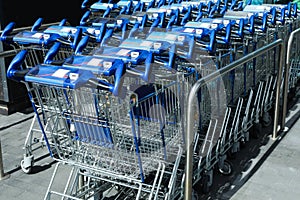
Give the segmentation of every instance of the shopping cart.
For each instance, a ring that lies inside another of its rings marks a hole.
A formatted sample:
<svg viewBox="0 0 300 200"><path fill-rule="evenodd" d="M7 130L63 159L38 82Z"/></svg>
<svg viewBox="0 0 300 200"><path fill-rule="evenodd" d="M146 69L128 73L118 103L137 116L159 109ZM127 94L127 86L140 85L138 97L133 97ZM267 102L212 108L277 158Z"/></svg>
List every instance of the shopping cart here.
<svg viewBox="0 0 300 200"><path fill-rule="evenodd" d="M105 182L111 188L118 184L120 190L128 192L136 198L168 198L173 199L181 195L182 187L183 166L181 166L184 140L183 128L184 122L181 118L184 111L183 106L187 91L196 78L194 69L188 69L176 72L161 68L155 68L151 71L156 77L154 83L148 83L139 77L125 76L123 86L127 86L128 90L125 98L120 98L114 91L118 84L99 80L92 71L64 66L44 65L38 65L26 72L23 78L16 78L23 71L19 71L20 62L12 62L8 71L8 77L25 83L32 98L34 108L42 107L58 119L55 127L51 132L51 142L47 140L50 153L57 160L75 167L79 167L86 177L91 177L91 180L97 180L98 184ZM85 194L79 194L89 196L92 189L96 193L100 188L91 188L91 182L87 181ZM45 198L50 198L50 194L54 194L50 189L52 182ZM75 190L71 191L71 195L80 195L75 193L76 185L73 185ZM61 196L69 197L66 193ZM45 138L50 138L45 133ZM124 196L119 198L123 200Z"/></svg>
<svg viewBox="0 0 300 200"><path fill-rule="evenodd" d="M15 23L13 22L9 23L5 28L1 35L1 40L6 44L10 45L16 52L16 54L20 53L22 50L26 50L27 55L21 59L24 69L28 69L32 68L37 65L43 63L47 54L49 50L55 43L59 43L61 47L60 51L56 54L55 59L62 59L67 57L72 54L77 43L77 41L81 36L79 31L71 37L67 37L52 33L43 33L44 30L40 28L43 20L42 18L38 18L30 30L14 31ZM38 115L40 115L43 122L47 128L51 129L50 120L55 121L55 119L51 119L51 116L47 116L47 114L43 110L39 108L30 125L24 144L24 157L21 162L21 166L22 170L26 173L30 173L33 167L34 163L34 152L41 148L45 147L45 141L42 136L41 131L38 125ZM66 23L63 19L58 26L62 26Z"/></svg>

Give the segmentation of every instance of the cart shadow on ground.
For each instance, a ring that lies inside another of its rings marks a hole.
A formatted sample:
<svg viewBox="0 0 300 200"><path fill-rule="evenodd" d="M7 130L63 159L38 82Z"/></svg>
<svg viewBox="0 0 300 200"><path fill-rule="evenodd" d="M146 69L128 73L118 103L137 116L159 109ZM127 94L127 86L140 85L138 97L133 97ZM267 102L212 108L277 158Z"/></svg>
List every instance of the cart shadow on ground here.
<svg viewBox="0 0 300 200"><path fill-rule="evenodd" d="M203 192L201 183L196 184L193 189L196 191L196 199L207 200L213 199L214 200L226 200L231 198L249 179L259 168L264 162L276 147L282 139L288 132L279 133L278 140L272 140L273 126L273 118L272 123L267 126L263 126L258 137L253 137L253 133L251 134L252 129L250 132L250 140L241 146L240 151L229 157L228 159L232 164L232 173L228 175L224 175L220 173L218 169L214 169L213 183L208 193ZM287 121L286 126L290 128L296 122L300 115L300 110L292 115L290 114L299 108L299 101L300 93L298 88L296 93L288 98L287 117L291 115L291 119ZM274 116L271 110L270 116ZM263 152L260 151L264 148Z"/></svg>
<svg viewBox="0 0 300 200"><path fill-rule="evenodd" d="M208 193L203 192L201 183L195 184L194 189L198 194L196 198L203 200L214 199L212 200L220 199L224 200L226 199L230 199L234 194L253 174L257 169L259 163L254 161L259 155L262 147L266 145L270 142L270 138L272 131L272 124L267 127L263 127L261 134L257 137L250 136L250 140L241 146L239 151L233 155L228 156L228 161L230 161L232 165L232 173L225 175L220 173L218 169L214 169L213 183ZM263 159L267 158L262 158L258 161L263 163Z"/></svg>

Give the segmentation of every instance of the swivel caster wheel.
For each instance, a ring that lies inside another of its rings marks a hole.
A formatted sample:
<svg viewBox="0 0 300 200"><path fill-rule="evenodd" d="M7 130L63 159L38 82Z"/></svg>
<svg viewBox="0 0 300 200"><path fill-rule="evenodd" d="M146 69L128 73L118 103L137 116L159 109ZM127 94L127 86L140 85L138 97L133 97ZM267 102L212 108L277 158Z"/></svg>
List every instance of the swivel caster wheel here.
<svg viewBox="0 0 300 200"><path fill-rule="evenodd" d="M25 157L24 158L21 162L20 165L21 163L21 168L23 172L27 174L31 173L33 167L34 159L33 155L32 155L28 157L23 156Z"/></svg>
<svg viewBox="0 0 300 200"><path fill-rule="evenodd" d="M219 172L224 175L228 176L232 174L233 170L232 171L233 166L232 168L232 163L227 160L225 160L223 164L222 168L219 168Z"/></svg>
<svg viewBox="0 0 300 200"><path fill-rule="evenodd" d="M202 191L204 194L208 194L210 190L210 180L209 182L210 177L208 175L204 175L202 178Z"/></svg>

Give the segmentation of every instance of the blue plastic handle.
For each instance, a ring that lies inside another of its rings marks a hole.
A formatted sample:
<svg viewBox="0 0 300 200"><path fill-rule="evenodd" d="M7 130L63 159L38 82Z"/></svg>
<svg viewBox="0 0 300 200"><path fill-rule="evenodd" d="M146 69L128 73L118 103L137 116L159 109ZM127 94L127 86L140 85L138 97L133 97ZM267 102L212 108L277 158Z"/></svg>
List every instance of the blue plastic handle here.
<svg viewBox="0 0 300 200"><path fill-rule="evenodd" d="M77 46L82 37L82 28L78 28L74 36L73 42L71 43L71 47L72 49L76 49Z"/></svg>
<svg viewBox="0 0 300 200"><path fill-rule="evenodd" d="M127 8L126 13L126 14L130 14L132 9L133 9L133 1L131 0L130 1L127 7L125 8Z"/></svg>
<svg viewBox="0 0 300 200"><path fill-rule="evenodd" d="M134 25L130 30L129 35L128 33L128 38L130 38L134 37L135 34L139 28L139 24L137 23L135 24Z"/></svg>
<svg viewBox="0 0 300 200"><path fill-rule="evenodd" d="M293 9L291 8L289 8L289 11L293 17L297 18L298 14L298 6L297 5L299 4L294 3L293 5Z"/></svg>
<svg viewBox="0 0 300 200"><path fill-rule="evenodd" d="M141 2L142 1L138 1L136 5L135 5L133 9L133 13L137 12L138 10L139 8L140 10Z"/></svg>
<svg viewBox="0 0 300 200"><path fill-rule="evenodd" d="M87 8L89 4L89 0L83 0L82 4L81 5L81 9L86 9Z"/></svg>
<svg viewBox="0 0 300 200"><path fill-rule="evenodd" d="M172 69L175 65L175 60L176 56L177 48L176 44L172 44L169 50L169 61L166 67Z"/></svg>
<svg viewBox="0 0 300 200"><path fill-rule="evenodd" d="M89 36L84 36L78 43L78 44L75 50L75 54L81 54L84 49L85 49L87 45L89 40Z"/></svg>
<svg viewBox="0 0 300 200"><path fill-rule="evenodd" d="M104 22L99 28L100 32L99 35L96 36L96 41L99 43L101 43L103 38L106 31L106 25Z"/></svg>
<svg viewBox="0 0 300 200"><path fill-rule="evenodd" d="M1 35L1 41L6 41L7 39L7 35L8 37L9 33L11 33L11 32L15 26L16 25L15 22L10 22L4 29Z"/></svg>
<svg viewBox="0 0 300 200"><path fill-rule="evenodd" d="M105 17L109 17L110 12L111 14L112 9L109 7L108 6L104 13L102 17L105 18Z"/></svg>
<svg viewBox="0 0 300 200"><path fill-rule="evenodd" d="M55 42L51 48L50 48L45 56L44 61L45 64L51 64L53 63L53 59L57 54L60 48L61 44L60 42Z"/></svg>
<svg viewBox="0 0 300 200"><path fill-rule="evenodd" d="M19 75L23 73L17 73L23 70L22 68L22 64L23 64L28 52L27 50L22 50L16 55L10 63L9 68L8 66L7 74L6 74L9 79L19 82L23 80L24 80L24 75L22 76ZM27 69L26 71L28 71Z"/></svg>
<svg viewBox="0 0 300 200"><path fill-rule="evenodd" d="M110 86L110 91L116 96L121 97L119 98L124 98L125 96L125 91L126 91L124 87L123 86L124 79L124 75L126 71L126 67L123 61L121 60L115 60L113 67L111 69L104 73L104 75L110 76L113 74L114 74L115 80L115 84Z"/></svg>
<svg viewBox="0 0 300 200"><path fill-rule="evenodd" d="M39 31L37 30L41 27L43 20L43 18L38 18L33 25L31 29L31 31Z"/></svg>
<svg viewBox="0 0 300 200"><path fill-rule="evenodd" d="M123 6L120 11L119 14L119 15L124 14L125 14L127 10L127 6Z"/></svg>
<svg viewBox="0 0 300 200"><path fill-rule="evenodd" d="M61 22L59 24L59 26L65 26L67 22L67 19L65 19L61 20Z"/></svg>
<svg viewBox="0 0 300 200"><path fill-rule="evenodd" d="M174 15L172 15L166 27L167 30L170 30L175 23L176 21L176 16Z"/></svg>
<svg viewBox="0 0 300 200"><path fill-rule="evenodd" d="M148 33L150 34L153 30L154 32L154 30L158 25L159 27L160 22L160 18L158 18L160 17L156 18L154 22L152 24L150 28Z"/></svg>
<svg viewBox="0 0 300 200"><path fill-rule="evenodd" d="M91 11L86 11L83 15L80 21L80 25L82 26L86 25L87 20L88 20L91 13Z"/></svg>
<svg viewBox="0 0 300 200"><path fill-rule="evenodd" d="M193 36L189 37L188 43L189 49L187 56L188 59L192 58L193 52L194 54L195 42L195 38L196 37Z"/></svg>
<svg viewBox="0 0 300 200"><path fill-rule="evenodd" d="M108 29L110 30L107 30L105 35L104 36L102 41L100 45L101 46L105 45L106 40L108 40L113 34L113 29Z"/></svg>
<svg viewBox="0 0 300 200"><path fill-rule="evenodd" d="M152 72L152 68L153 64L152 65L154 58L154 56L152 52L150 52L145 61L145 72L146 73L142 74L141 78L145 81L148 82L152 82L153 80Z"/></svg>

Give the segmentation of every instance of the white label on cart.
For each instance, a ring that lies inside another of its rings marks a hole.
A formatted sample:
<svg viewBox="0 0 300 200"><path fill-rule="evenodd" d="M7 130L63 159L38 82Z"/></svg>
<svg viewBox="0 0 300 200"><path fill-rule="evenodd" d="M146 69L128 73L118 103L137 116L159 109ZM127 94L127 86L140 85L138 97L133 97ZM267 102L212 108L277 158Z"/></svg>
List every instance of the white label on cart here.
<svg viewBox="0 0 300 200"><path fill-rule="evenodd" d="M215 19L211 21L214 23L222 23L222 19Z"/></svg>
<svg viewBox="0 0 300 200"><path fill-rule="evenodd" d="M126 49L122 49L120 50L115 54L121 56L126 56L131 50Z"/></svg>
<svg viewBox="0 0 300 200"><path fill-rule="evenodd" d="M55 71L52 75L54 77L63 78L70 70L63 69L59 69Z"/></svg>
<svg viewBox="0 0 300 200"><path fill-rule="evenodd" d="M153 43L154 42L148 41L141 41L143 42L139 45L141 46L152 47Z"/></svg>
<svg viewBox="0 0 300 200"><path fill-rule="evenodd" d="M171 9L168 9L166 13L169 15L173 12L172 11Z"/></svg>
<svg viewBox="0 0 300 200"><path fill-rule="evenodd" d="M237 18L236 23L239 24L240 22L239 18L238 20Z"/></svg>
<svg viewBox="0 0 300 200"><path fill-rule="evenodd" d="M137 17L137 21L140 22L142 21L143 17Z"/></svg>
<svg viewBox="0 0 300 200"><path fill-rule="evenodd" d="M178 36L178 41L183 42L185 40L185 36Z"/></svg>
<svg viewBox="0 0 300 200"><path fill-rule="evenodd" d="M155 42L153 46L154 46L154 49L159 49L161 47L161 43Z"/></svg>
<svg viewBox="0 0 300 200"><path fill-rule="evenodd" d="M77 30L76 28L72 28L71 31L72 34L74 34L78 31Z"/></svg>
<svg viewBox="0 0 300 200"><path fill-rule="evenodd" d="M69 77L71 81L76 81L78 79L79 75L78 73L71 73L70 72Z"/></svg>
<svg viewBox="0 0 300 200"><path fill-rule="evenodd" d="M158 17L158 13L153 13L152 17L153 15L153 18L157 18Z"/></svg>
<svg viewBox="0 0 300 200"><path fill-rule="evenodd" d="M218 27L218 24L211 24L211 28L214 29Z"/></svg>
<svg viewBox="0 0 300 200"><path fill-rule="evenodd" d="M201 29L196 29L196 34L200 34L199 35L203 33L203 30Z"/></svg>
<svg viewBox="0 0 300 200"><path fill-rule="evenodd" d="M177 36L172 34L166 34L166 35L165 39L169 40L174 41L176 40Z"/></svg>
<svg viewBox="0 0 300 200"><path fill-rule="evenodd" d="M75 132L76 130L75 126L72 122L70 125L70 130L71 132Z"/></svg>
<svg viewBox="0 0 300 200"><path fill-rule="evenodd" d="M65 33L69 33L71 30L71 28L67 27L63 27L61 30L61 32Z"/></svg>
<svg viewBox="0 0 300 200"><path fill-rule="evenodd" d="M182 32L191 33L195 30L192 28L184 28L186 29Z"/></svg>
<svg viewBox="0 0 300 200"><path fill-rule="evenodd" d="M131 52L131 57L133 58L137 58L139 56L139 52Z"/></svg>
<svg viewBox="0 0 300 200"><path fill-rule="evenodd" d="M223 23L225 25L229 24L230 21L228 20L224 20Z"/></svg>
<svg viewBox="0 0 300 200"><path fill-rule="evenodd" d="M45 40L49 39L50 37L50 35L48 34L44 34L43 37Z"/></svg>
<svg viewBox="0 0 300 200"><path fill-rule="evenodd" d="M101 4L110 8L113 8L114 4L106 3Z"/></svg>
<svg viewBox="0 0 300 200"><path fill-rule="evenodd" d="M120 25L123 23L123 20L117 20L117 24Z"/></svg>
<svg viewBox="0 0 300 200"><path fill-rule="evenodd" d="M167 12L167 9L163 8L161 8L157 11L160 12Z"/></svg>
<svg viewBox="0 0 300 200"><path fill-rule="evenodd" d="M110 68L111 68L112 64L112 62L104 61L103 64L104 69L106 70Z"/></svg>
<svg viewBox="0 0 300 200"><path fill-rule="evenodd" d="M87 32L91 34L94 34L95 30L94 28L87 28Z"/></svg>
<svg viewBox="0 0 300 200"><path fill-rule="evenodd" d="M44 33L36 33L31 36L34 38L42 38L43 34Z"/></svg>
<svg viewBox="0 0 300 200"><path fill-rule="evenodd" d="M98 35L100 34L100 30L95 30L95 34Z"/></svg>
<svg viewBox="0 0 300 200"><path fill-rule="evenodd" d="M205 28L210 28L211 26L211 24L209 23L202 23L201 22L200 27Z"/></svg>
<svg viewBox="0 0 300 200"><path fill-rule="evenodd" d="M87 64L87 65L92 66L100 66L100 65L103 60L103 59L96 58L92 58Z"/></svg>

